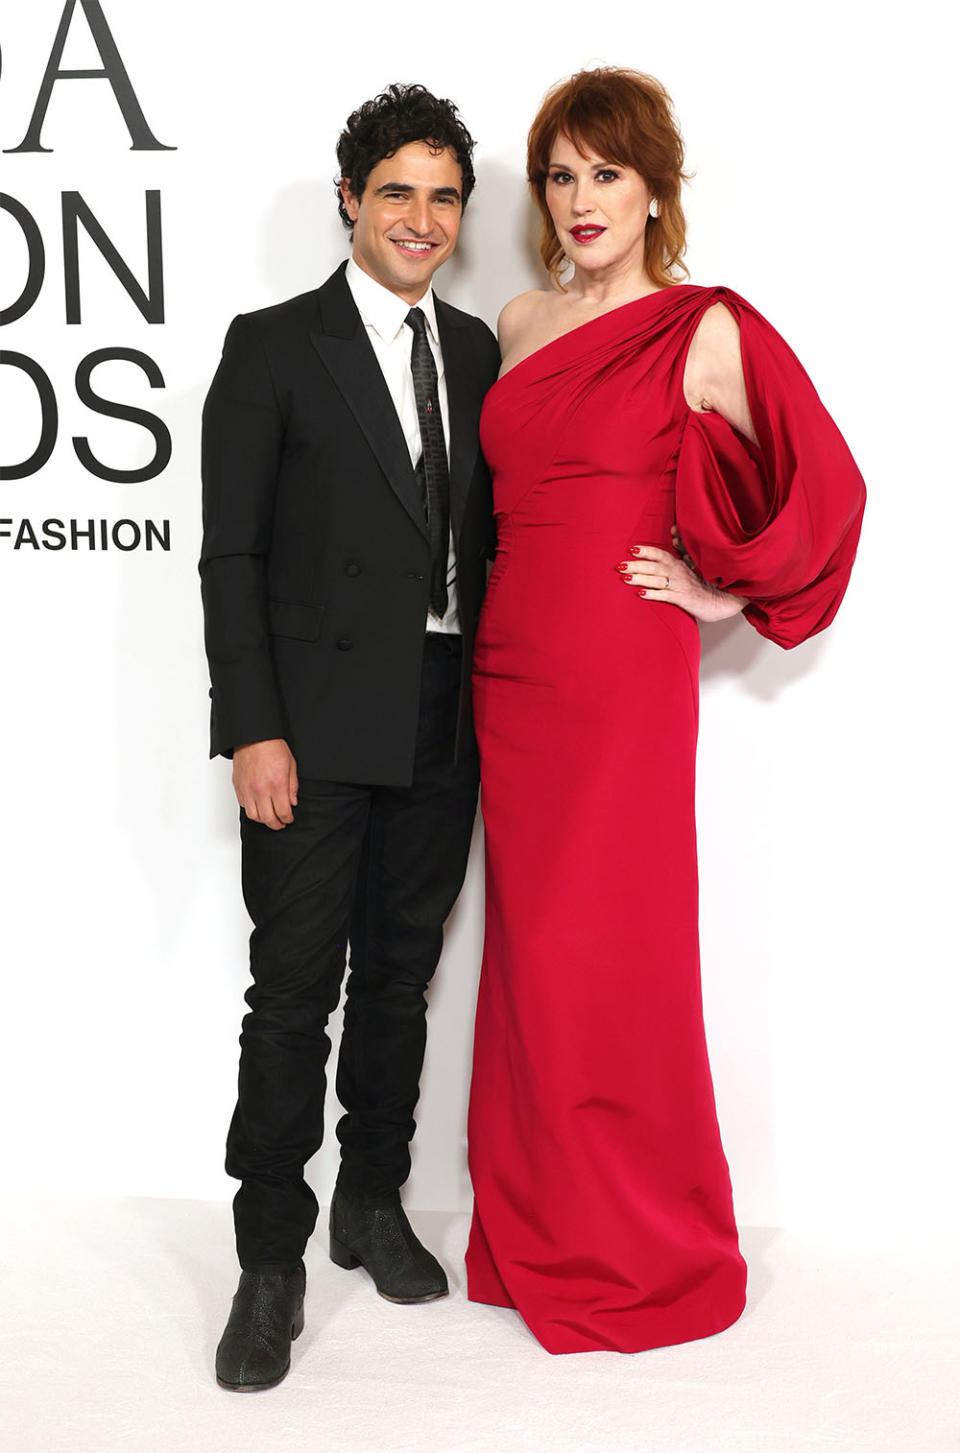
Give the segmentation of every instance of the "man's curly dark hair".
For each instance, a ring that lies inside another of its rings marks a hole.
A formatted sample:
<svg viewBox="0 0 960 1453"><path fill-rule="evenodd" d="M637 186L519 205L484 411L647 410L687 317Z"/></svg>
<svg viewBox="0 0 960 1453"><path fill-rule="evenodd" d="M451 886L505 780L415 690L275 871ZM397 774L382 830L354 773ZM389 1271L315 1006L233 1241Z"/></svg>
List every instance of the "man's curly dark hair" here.
<svg viewBox="0 0 960 1453"><path fill-rule="evenodd" d="M457 106L448 99L439 99L420 84L391 84L377 97L366 102L351 114L337 144L337 156L341 176L335 182L341 219L348 230L353 227L339 189L341 180L348 179L353 196L361 200L370 173L379 162L395 154L401 147L416 141L425 141L438 150L450 148L462 170L462 208L466 204L475 184L472 156L475 143L460 119Z"/></svg>

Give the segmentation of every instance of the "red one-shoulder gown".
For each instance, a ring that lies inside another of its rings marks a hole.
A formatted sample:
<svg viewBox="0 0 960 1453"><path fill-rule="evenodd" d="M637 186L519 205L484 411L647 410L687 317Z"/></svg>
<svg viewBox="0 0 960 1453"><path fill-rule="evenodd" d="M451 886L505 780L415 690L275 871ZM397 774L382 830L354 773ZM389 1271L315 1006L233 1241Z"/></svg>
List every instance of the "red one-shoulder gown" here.
<svg viewBox="0 0 960 1453"><path fill-rule="evenodd" d="M696 620L672 604L641 600L615 570L636 543L669 547L673 521L704 577L749 599L750 624L782 646L792 646L830 624L845 591L858 539L865 489L851 455L794 354L766 321L729 289L678 285L622 306L550 343L509 371L487 395L480 433L493 472L499 547L484 606L475 656L475 698L487 855L486 924L469 1120L469 1154L476 1206L467 1257L470 1298L516 1309L545 1348L555 1353L602 1349L630 1352L707 1336L734 1322L744 1306L746 1271L738 1246L728 1169L720 1140L702 1016L694 797L700 640ZM721 300L737 318L756 448L717 415L690 412L681 389L687 349L705 308Z"/></svg>

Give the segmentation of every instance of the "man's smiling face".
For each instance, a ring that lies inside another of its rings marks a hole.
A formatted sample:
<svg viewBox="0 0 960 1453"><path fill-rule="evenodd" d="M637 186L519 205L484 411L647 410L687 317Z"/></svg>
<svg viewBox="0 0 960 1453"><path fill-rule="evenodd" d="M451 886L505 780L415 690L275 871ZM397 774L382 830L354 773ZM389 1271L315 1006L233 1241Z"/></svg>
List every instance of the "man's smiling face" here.
<svg viewBox="0 0 960 1453"><path fill-rule="evenodd" d="M425 141L415 141L402 147L392 156L381 160L370 172L362 197L358 200L350 190L349 179L344 178L340 188L354 228L353 255L355 262L377 281L412 305L426 293L434 273L455 249L462 212L462 175L460 165L449 147L437 152Z"/></svg>

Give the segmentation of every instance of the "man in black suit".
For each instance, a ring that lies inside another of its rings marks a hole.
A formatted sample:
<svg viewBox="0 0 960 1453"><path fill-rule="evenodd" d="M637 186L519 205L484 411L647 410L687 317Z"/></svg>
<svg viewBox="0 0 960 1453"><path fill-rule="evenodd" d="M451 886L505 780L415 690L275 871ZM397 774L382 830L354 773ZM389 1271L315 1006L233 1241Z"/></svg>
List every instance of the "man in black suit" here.
<svg viewBox="0 0 960 1453"><path fill-rule="evenodd" d="M203 413L204 542L200 566L212 687L212 751L233 758L233 782L241 809L243 894L254 926L236 1108L227 1139L227 1170L242 1182L234 1203L241 1280L216 1358L220 1385L241 1391L273 1386L289 1369L291 1341L303 1327L304 1251L318 1208L302 1172L322 1141L328 1016L338 1002L349 940L350 968L336 1088L346 1112L338 1126L342 1161L331 1210L330 1254L343 1267L365 1266L381 1295L399 1303L429 1301L447 1292L444 1270L414 1235L401 1205L426 1035L424 992L440 957L443 925L462 885L476 804L478 769L470 706L471 645L494 539L489 477L477 444L480 407L500 363L496 342L486 325L435 298L430 279L456 245L462 211L473 187L472 142L453 106L417 86L394 86L352 114L338 144L340 212L352 235L352 257L318 290L234 320Z"/></svg>

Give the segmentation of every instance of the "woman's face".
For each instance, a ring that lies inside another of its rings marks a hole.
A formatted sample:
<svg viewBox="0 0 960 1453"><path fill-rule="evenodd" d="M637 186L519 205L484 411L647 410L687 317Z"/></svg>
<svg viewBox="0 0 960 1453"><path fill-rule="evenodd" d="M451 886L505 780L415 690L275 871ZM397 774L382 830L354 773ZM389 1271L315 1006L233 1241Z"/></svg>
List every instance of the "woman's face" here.
<svg viewBox="0 0 960 1453"><path fill-rule="evenodd" d="M652 195L638 171L591 152L583 156L568 136L561 134L552 145L545 189L546 202L562 248L579 271L590 272L643 269L645 229Z"/></svg>

